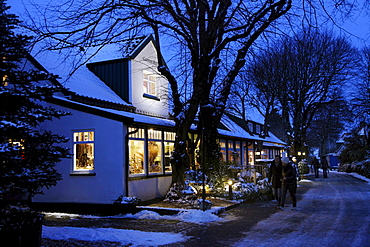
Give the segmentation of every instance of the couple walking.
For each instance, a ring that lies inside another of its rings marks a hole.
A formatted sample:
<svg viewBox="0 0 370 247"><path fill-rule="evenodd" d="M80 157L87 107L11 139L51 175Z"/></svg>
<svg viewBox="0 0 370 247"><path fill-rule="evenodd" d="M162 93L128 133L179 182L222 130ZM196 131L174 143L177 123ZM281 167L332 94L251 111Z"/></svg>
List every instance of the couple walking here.
<svg viewBox="0 0 370 247"><path fill-rule="evenodd" d="M268 178L269 183L272 182L273 195L277 202L280 209L284 207L286 197L288 190L292 201L294 208L297 204L296 195L297 184L296 175L296 170L289 158L285 156L282 160L279 155L276 155L274 160L271 163Z"/></svg>
<svg viewBox="0 0 370 247"><path fill-rule="evenodd" d="M326 158L326 156L322 156L320 162L314 155L314 157L311 164L311 168L313 168L315 173L315 178L319 178L319 169L321 166L323 173L323 177L326 178L328 177L328 172L329 166L328 162Z"/></svg>

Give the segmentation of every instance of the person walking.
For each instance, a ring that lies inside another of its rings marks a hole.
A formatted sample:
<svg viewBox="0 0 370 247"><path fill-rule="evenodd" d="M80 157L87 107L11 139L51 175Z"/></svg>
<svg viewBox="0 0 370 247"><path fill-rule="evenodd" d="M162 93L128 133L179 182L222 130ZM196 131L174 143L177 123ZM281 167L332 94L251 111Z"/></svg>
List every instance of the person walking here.
<svg viewBox="0 0 370 247"><path fill-rule="evenodd" d="M282 180L281 182L282 168L282 164L281 160L280 155L276 155L273 161L271 162L269 170L268 178L268 182L271 183L274 198L277 202L278 209L281 205L281 197L282 193L281 188Z"/></svg>
<svg viewBox="0 0 370 247"><path fill-rule="evenodd" d="M311 163L312 168L313 167L315 175L315 178L319 178L319 170L320 164L317 158L316 157L315 155Z"/></svg>
<svg viewBox="0 0 370 247"><path fill-rule="evenodd" d="M328 177L328 170L329 166L328 162L326 158L326 156L322 156L321 159L320 164L321 162L321 167L323 171L323 177L326 178Z"/></svg>
<svg viewBox="0 0 370 247"><path fill-rule="evenodd" d="M281 177L282 183L282 192L281 207L284 207L287 192L289 191L290 196L292 200L293 207L294 209L297 205L297 201L296 196L297 185L296 174L295 169L291 163L288 157L284 157L282 160L282 179Z"/></svg>

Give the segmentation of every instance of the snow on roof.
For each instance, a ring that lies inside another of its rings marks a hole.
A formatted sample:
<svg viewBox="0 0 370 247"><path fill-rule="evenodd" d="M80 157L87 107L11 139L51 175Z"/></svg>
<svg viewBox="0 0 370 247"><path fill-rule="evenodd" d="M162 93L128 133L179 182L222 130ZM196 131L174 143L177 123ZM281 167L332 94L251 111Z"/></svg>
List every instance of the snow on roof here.
<svg viewBox="0 0 370 247"><path fill-rule="evenodd" d="M70 102L76 104L111 113L121 116L126 116L124 117L132 118L135 123L143 124L148 125L148 124L152 125L170 127L175 127L175 123L173 120L160 118L149 116L123 111L93 106L85 104L72 101L63 97L53 96L56 98L63 101ZM224 115L221 122L230 130L218 129L220 135L231 137L239 138L248 139L259 141L264 141L264 145L267 141L272 143L269 145L280 146L275 144L285 145L285 143L280 140L276 137L270 133L270 137L262 138L258 136L254 136L250 134L234 122ZM196 128L194 125L192 128L194 131Z"/></svg>
<svg viewBox="0 0 370 247"><path fill-rule="evenodd" d="M90 71L88 69L85 65L80 66L75 72L71 74L72 70L73 72L75 62L73 57L66 56L68 54L61 53L54 51L43 52L39 53L37 49L34 49L31 54L48 72L52 73L61 77L58 81L66 88L71 91L79 95L85 96L115 103L126 105L131 105L123 100L112 90L102 81Z"/></svg>
<svg viewBox="0 0 370 247"><path fill-rule="evenodd" d="M219 134L228 136L237 137L248 139L260 140L262 141L263 139L257 136L254 136L250 134L224 114L224 115L221 120L221 123L229 129L230 131L225 130L223 129L219 129Z"/></svg>
<svg viewBox="0 0 370 247"><path fill-rule="evenodd" d="M263 139L267 142L270 142L275 144L276 146L276 144L281 145L286 145L286 143L281 140L273 134L270 132L269 131L269 136L267 136ZM264 143L265 146L270 146L266 144L268 143Z"/></svg>
<svg viewBox="0 0 370 247"><path fill-rule="evenodd" d="M273 145L274 146L278 146L285 145L285 143L270 132L269 131L269 135L264 138L254 135L252 135L249 133L235 122L228 117L225 113L221 121L223 125L225 125L230 131L225 130L223 129L219 129L219 134L229 136L242 138L255 140L258 141L263 141L265 146ZM268 145L267 142L268 142L272 143Z"/></svg>
<svg viewBox="0 0 370 247"><path fill-rule="evenodd" d="M69 54L70 50L46 51L40 52L42 44L36 44L31 52L32 56L49 72L60 76L59 82L67 89L79 95L115 103L126 105L131 105L123 100L111 89L92 72L86 67L86 64L91 62L106 61L131 57L136 56L143 46L153 39L152 35L141 37L137 37L120 42L106 45L99 50L96 50L99 48L90 48L83 54L77 58L75 54Z"/></svg>
<svg viewBox="0 0 370 247"><path fill-rule="evenodd" d="M148 36L137 37L114 43L108 44L101 48L97 54L92 57L90 62L99 62L119 59L133 57L137 51L146 40L151 37L150 35Z"/></svg>
<svg viewBox="0 0 370 247"><path fill-rule="evenodd" d="M125 117L132 118L135 123L139 123L146 124L161 126L174 127L175 125L174 121L167 119L154 117L130 112L117 110L106 108L95 106L90 105L73 101L63 97L54 96L54 98L67 102L74 103L72 104L80 105L94 109L111 113L115 114L119 116L123 116Z"/></svg>
<svg viewBox="0 0 370 247"><path fill-rule="evenodd" d="M264 118L258 110L254 107L249 107L247 110L247 114L246 119L257 123L263 124L264 122Z"/></svg>

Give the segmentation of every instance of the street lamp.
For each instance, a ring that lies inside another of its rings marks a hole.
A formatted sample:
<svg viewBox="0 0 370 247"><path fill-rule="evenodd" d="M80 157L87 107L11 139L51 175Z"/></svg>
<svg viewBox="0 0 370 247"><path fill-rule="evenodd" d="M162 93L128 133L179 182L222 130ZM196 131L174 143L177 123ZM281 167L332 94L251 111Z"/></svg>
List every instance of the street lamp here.
<svg viewBox="0 0 370 247"><path fill-rule="evenodd" d="M230 180L228 181L229 191L228 199L231 200L233 198L232 187L233 182L234 181Z"/></svg>

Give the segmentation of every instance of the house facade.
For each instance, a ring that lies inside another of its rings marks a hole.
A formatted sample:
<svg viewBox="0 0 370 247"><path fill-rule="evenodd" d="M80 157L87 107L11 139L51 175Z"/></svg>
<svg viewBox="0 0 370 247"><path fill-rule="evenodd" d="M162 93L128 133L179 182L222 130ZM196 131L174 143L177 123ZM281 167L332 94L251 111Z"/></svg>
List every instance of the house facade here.
<svg viewBox="0 0 370 247"><path fill-rule="evenodd" d="M105 50L93 60L87 64L78 68L73 74L69 73L73 63L59 58L57 54L48 53L29 59L25 68L46 70L61 77L56 83L63 85L66 90L47 101L52 107L72 113L60 119L46 122L40 127L68 137L70 142L63 144L70 148L73 157L62 161L56 166L63 179L56 186L44 190L44 194L35 197L33 202L50 203L111 204L120 196L136 197L144 201L165 196L170 187L172 178L172 168L170 162L171 154L174 150L175 133L174 124L169 115L168 98L168 81L157 72L158 59L153 36L139 37L129 44L115 44ZM250 168L257 169L264 162L271 161L276 154L282 154L285 144L273 135L262 136L262 124L254 121L246 122L230 114L225 114L221 121L219 131L219 141L224 161L231 161L246 170ZM189 138L196 138L197 134L195 128L189 134Z"/></svg>

